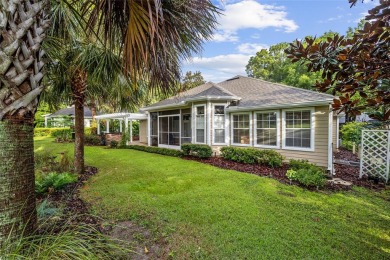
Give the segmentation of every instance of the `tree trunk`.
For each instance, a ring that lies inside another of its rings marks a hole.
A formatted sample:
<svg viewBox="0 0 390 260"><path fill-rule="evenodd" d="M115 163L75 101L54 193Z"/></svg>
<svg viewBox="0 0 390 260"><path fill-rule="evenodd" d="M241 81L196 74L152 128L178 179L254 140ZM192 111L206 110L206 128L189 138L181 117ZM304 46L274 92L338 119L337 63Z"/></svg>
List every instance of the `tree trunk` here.
<svg viewBox="0 0 390 260"><path fill-rule="evenodd" d="M0 245L8 236L13 237L24 233L29 234L36 228L35 193L34 164L33 141L33 126L32 122L26 122L23 120L15 120L14 119L0 121L0 187Z"/></svg>
<svg viewBox="0 0 390 260"><path fill-rule="evenodd" d="M7 238L12 239L19 235L31 233L36 227L34 166L33 141L33 119L37 108L39 96L43 89L41 82L43 75L42 70L44 63L42 59L44 52L41 48L41 44L45 36L45 32L49 25L49 21L45 19L44 8L48 2L47 0L15 0L11 1L1 0L0 5L0 247Z"/></svg>
<svg viewBox="0 0 390 260"><path fill-rule="evenodd" d="M79 174L84 174L84 113L85 93L87 86L87 73L81 70L76 70L72 78L71 85L74 100L75 110L75 152L74 157L75 155L74 162L75 172Z"/></svg>

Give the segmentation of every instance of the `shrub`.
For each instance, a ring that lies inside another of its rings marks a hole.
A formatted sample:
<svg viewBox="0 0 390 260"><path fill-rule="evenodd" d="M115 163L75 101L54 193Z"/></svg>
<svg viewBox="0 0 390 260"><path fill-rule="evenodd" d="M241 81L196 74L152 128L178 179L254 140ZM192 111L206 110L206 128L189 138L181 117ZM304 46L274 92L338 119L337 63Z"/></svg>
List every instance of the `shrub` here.
<svg viewBox="0 0 390 260"><path fill-rule="evenodd" d="M86 145L90 145L95 146L102 145L102 141L100 136L98 135L94 135L90 134L92 135L85 135L85 143Z"/></svg>
<svg viewBox="0 0 390 260"><path fill-rule="evenodd" d="M197 144L192 144L189 143L181 145L181 148L184 154L187 155L192 155L196 157L203 158L209 158L211 157L213 152L212 151L211 147L207 145Z"/></svg>
<svg viewBox="0 0 390 260"><path fill-rule="evenodd" d="M164 155L177 157L181 157L183 156L183 152L179 150L170 149L151 146L130 145L128 145L122 148L131 149L132 149L146 152L159 154Z"/></svg>
<svg viewBox="0 0 390 260"><path fill-rule="evenodd" d="M352 150L353 143L355 143L357 148L361 141L362 131L367 124L368 123L360 122L350 122L343 125L340 131L342 138L342 146L349 150Z"/></svg>
<svg viewBox="0 0 390 260"><path fill-rule="evenodd" d="M51 132L51 137L54 137L62 141L66 141L71 140L72 136L72 130L69 128L64 128L60 129L56 129L52 131Z"/></svg>
<svg viewBox="0 0 390 260"><path fill-rule="evenodd" d="M78 178L77 175L72 174L68 173L60 173L50 172L52 173L38 175L35 182L35 189L36 193L41 194L48 192L61 190L62 189L67 185L76 182Z"/></svg>
<svg viewBox="0 0 390 260"><path fill-rule="evenodd" d="M65 133L69 140L71 137L71 133L75 131L70 128L34 128L34 137L50 136L53 137L62 138ZM96 129L98 128L90 127L86 127L84 131L85 135L87 135L96 134L97 130Z"/></svg>
<svg viewBox="0 0 390 260"><path fill-rule="evenodd" d="M279 153L273 150L263 150L252 148L238 148L228 146L230 147L225 147L221 148L221 154L224 159L243 163L254 164L256 163L266 165L273 167L281 167L283 160L283 156Z"/></svg>
<svg viewBox="0 0 390 260"><path fill-rule="evenodd" d="M324 172L324 170L320 167L310 163L306 160L296 160L292 159L290 162L290 170L287 171L286 175L290 180L294 180L305 186L310 187L310 186L320 188L318 187L323 187L326 183L326 178Z"/></svg>
<svg viewBox="0 0 390 260"><path fill-rule="evenodd" d="M118 146L118 142L114 140L113 139L110 143L110 147L113 148L117 148Z"/></svg>

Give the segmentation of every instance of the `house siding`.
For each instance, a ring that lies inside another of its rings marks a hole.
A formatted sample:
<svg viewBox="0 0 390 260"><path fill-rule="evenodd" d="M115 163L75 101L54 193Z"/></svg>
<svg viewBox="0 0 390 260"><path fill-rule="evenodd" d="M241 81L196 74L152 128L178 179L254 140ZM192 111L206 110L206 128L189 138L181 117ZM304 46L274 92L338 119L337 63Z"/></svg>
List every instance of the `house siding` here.
<svg viewBox="0 0 390 260"><path fill-rule="evenodd" d="M280 139L278 145L279 148L260 148L256 147L254 148L261 149L270 149L275 150L284 156L286 161L290 159L304 159L316 164L322 167L327 167L328 161L328 130L329 126L328 122L329 118L329 110L328 106L323 106L319 107L315 107L315 112L314 151L302 151L283 149L281 148L283 140L282 139L282 122L280 124ZM254 147L255 142L254 125L251 130L252 132L252 141L250 147ZM215 145L212 147L214 152L218 152L222 145ZM258 111L250 111L253 120L254 113ZM231 140L230 141L230 145L235 147ZM282 109L278 110L281 116ZM280 116L281 120L283 118ZM301 109L305 109L304 107Z"/></svg>

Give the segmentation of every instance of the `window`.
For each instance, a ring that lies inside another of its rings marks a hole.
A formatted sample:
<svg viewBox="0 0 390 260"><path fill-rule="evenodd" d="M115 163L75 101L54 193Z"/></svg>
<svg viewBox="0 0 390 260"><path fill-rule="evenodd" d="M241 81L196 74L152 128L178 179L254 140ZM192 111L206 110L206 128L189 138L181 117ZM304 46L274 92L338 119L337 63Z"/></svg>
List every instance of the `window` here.
<svg viewBox="0 0 390 260"><path fill-rule="evenodd" d="M196 138L195 142L198 143L205 143L205 120L205 106L197 106L196 109Z"/></svg>
<svg viewBox="0 0 390 260"><path fill-rule="evenodd" d="M221 143L225 143L225 106L223 105L215 105L214 108L213 126L214 132L214 143L221 144Z"/></svg>
<svg viewBox="0 0 390 260"><path fill-rule="evenodd" d="M312 116L313 109L309 109L307 110L302 110L284 111L284 143L284 147L289 148L294 148L300 150L313 150L314 130L312 126Z"/></svg>
<svg viewBox="0 0 390 260"><path fill-rule="evenodd" d="M249 113L247 114L233 114L232 118L233 124L233 144L248 145L250 144L250 115Z"/></svg>
<svg viewBox="0 0 390 260"><path fill-rule="evenodd" d="M259 112L255 114L256 116L256 127L255 131L256 135L256 145L260 146L264 146L277 147L278 145L278 131L279 127L278 120L278 113L276 112Z"/></svg>

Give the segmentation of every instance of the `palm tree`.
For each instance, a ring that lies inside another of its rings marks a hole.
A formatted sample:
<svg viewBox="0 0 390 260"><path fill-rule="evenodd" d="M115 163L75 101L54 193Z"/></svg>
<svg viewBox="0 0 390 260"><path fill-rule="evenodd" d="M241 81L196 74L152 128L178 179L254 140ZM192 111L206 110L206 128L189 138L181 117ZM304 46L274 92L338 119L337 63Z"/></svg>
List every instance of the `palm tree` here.
<svg viewBox="0 0 390 260"><path fill-rule="evenodd" d="M0 177L2 185L0 192L0 243L9 235L14 236L22 233L23 227L26 234L34 229L36 222L34 188L33 121L41 92L44 88L42 84L44 60L44 52L41 47L46 31L50 26L50 22L47 18L47 8L48 0L0 0L0 152ZM122 55L126 71L130 73L133 85L140 79L147 79L153 87L168 89L172 83L180 78L179 59L188 58L194 52L201 51L201 44L210 37L215 26L217 9L207 0L162 1L158 0L124 0L120 1L102 0L85 0L84 14L89 18L90 30L96 30L96 36L102 36L106 45L113 49L123 50ZM80 95L84 95L86 73L81 70L75 70L73 80Z"/></svg>

